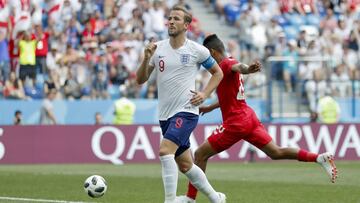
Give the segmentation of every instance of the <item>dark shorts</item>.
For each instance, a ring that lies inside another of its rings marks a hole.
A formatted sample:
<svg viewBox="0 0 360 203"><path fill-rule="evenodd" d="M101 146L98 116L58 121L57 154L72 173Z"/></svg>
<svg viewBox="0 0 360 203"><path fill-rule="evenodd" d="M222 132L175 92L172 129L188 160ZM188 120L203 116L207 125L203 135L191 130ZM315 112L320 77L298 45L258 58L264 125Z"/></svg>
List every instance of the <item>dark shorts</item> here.
<svg viewBox="0 0 360 203"><path fill-rule="evenodd" d="M172 117L165 121L160 121L160 126L162 130L163 137L169 140L170 140L179 146L175 154L175 158L176 157L180 155L190 147L189 137L197 125L199 116L195 114L185 112L181 112L176 114Z"/></svg>
<svg viewBox="0 0 360 203"><path fill-rule="evenodd" d="M36 79L36 70L35 65L20 65L20 68L19 77L21 80L25 80L27 76L28 77L32 79Z"/></svg>

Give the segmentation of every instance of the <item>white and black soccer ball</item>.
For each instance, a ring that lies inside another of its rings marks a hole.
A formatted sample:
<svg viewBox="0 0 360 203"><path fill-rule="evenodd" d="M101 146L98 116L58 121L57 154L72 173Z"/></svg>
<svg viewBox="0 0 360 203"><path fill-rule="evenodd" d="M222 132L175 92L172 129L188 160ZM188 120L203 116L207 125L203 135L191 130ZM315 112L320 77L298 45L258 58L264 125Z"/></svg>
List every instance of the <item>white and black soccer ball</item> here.
<svg viewBox="0 0 360 203"><path fill-rule="evenodd" d="M87 194L91 197L93 198L97 198L103 196L105 193L107 189L107 184L104 178L98 175L92 175L85 180L84 185L84 189Z"/></svg>

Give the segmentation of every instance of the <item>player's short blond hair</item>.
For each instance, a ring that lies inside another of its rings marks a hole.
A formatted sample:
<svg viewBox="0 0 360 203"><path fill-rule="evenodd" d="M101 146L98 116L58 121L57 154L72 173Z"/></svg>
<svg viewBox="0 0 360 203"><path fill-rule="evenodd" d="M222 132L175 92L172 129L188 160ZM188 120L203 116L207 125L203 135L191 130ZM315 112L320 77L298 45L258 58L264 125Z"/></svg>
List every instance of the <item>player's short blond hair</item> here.
<svg viewBox="0 0 360 203"><path fill-rule="evenodd" d="M189 23L189 25L192 21L192 14L184 7L180 5L174 5L176 6L172 7L170 11L182 11L184 14L184 21L185 23Z"/></svg>

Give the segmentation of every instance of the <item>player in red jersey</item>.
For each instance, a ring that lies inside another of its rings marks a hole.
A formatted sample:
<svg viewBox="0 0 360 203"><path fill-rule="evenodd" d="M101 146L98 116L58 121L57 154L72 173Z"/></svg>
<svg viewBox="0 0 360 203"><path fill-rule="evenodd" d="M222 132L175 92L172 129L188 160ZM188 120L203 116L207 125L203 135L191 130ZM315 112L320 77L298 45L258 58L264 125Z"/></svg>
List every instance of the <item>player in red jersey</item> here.
<svg viewBox="0 0 360 203"><path fill-rule="evenodd" d="M224 76L217 88L218 102L207 106L200 106L200 113L206 113L220 107L223 119L223 124L218 127L212 134L195 152L195 162L201 169L205 171L208 159L213 156L229 148L233 145L241 140L247 141L261 150L274 160L285 159L295 159L306 162L316 162L323 166L330 177L330 180L334 183L337 176L337 172L333 157L330 153L316 154L308 152L302 149L290 148L282 148L276 145L264 127L258 119L254 111L246 104L244 87L242 74L248 74L257 72L261 70L261 64L256 62L248 66L239 62L232 58L226 56L224 43L214 34L207 37L204 41L203 45L210 50L212 56L220 66L224 74ZM182 202L194 203L197 193L196 188L189 183L187 196L181 196Z"/></svg>

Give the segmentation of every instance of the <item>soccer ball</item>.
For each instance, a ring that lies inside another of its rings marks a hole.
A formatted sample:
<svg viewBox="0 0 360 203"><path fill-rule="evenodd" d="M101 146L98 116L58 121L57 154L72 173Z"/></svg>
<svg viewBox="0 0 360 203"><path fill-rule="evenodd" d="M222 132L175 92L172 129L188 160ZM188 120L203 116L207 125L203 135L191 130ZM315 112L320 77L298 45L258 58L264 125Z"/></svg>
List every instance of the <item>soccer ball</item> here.
<svg viewBox="0 0 360 203"><path fill-rule="evenodd" d="M107 189L107 184L104 178L98 175L92 175L85 180L84 185L84 189L87 194L91 197L93 198L97 198L103 196L105 193Z"/></svg>

